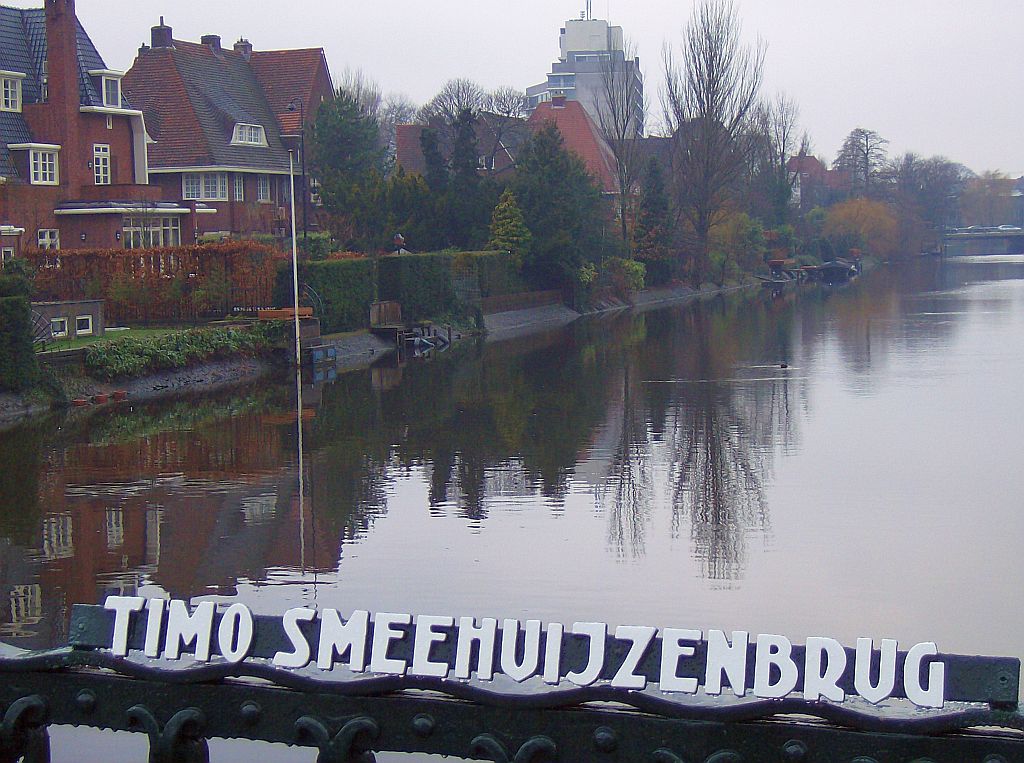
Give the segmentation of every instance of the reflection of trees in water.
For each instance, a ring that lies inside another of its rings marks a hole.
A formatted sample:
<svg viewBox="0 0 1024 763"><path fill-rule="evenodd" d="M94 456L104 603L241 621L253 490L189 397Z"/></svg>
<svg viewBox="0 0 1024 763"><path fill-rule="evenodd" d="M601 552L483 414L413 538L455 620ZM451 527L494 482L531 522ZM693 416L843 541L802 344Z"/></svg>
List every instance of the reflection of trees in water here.
<svg viewBox="0 0 1024 763"><path fill-rule="evenodd" d="M660 502L668 502L671 532L678 535L689 520L694 554L701 559L705 576L728 581L741 576L749 533L769 531L769 520L763 485L777 444L788 448L796 440L790 406L791 383L785 373L772 380L770 369L745 369L785 354L790 331L767 332L761 315L748 303L716 302L685 307L648 321L649 315L630 318L645 325L645 341L624 353L623 369L618 372L621 388L608 397L622 403L611 406L606 423L609 454L605 483L596 491L600 505L607 515L609 547L619 556L644 554L645 529ZM661 473L665 475L667 493L662 498Z"/></svg>

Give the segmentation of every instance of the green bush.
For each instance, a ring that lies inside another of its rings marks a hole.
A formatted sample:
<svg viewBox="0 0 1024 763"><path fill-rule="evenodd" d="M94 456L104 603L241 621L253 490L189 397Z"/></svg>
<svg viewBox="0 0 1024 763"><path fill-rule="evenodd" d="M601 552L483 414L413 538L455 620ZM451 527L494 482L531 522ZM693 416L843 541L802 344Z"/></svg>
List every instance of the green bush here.
<svg viewBox="0 0 1024 763"><path fill-rule="evenodd" d="M611 257L602 263L600 276L602 282L611 287L619 297L628 298L631 293L639 291L644 288L646 270L644 263L635 260L618 257Z"/></svg>
<svg viewBox="0 0 1024 763"><path fill-rule="evenodd" d="M479 285L480 297L498 296L522 292L525 287L513 264L513 257L509 252L497 251L485 251L483 252L466 252L456 255L457 261L461 262L468 258L475 269Z"/></svg>
<svg viewBox="0 0 1024 763"><path fill-rule="evenodd" d="M182 368L207 360L235 355L255 356L267 352L276 340L283 337L283 327L277 322L257 324L249 329L233 328L199 329L177 332L156 337L128 337L92 345L86 350L85 367L89 375L102 380L136 377L156 371Z"/></svg>
<svg viewBox="0 0 1024 763"><path fill-rule="evenodd" d="M456 315L462 313L455 294L452 269L455 255L445 252L383 256L379 261L378 284L380 299L396 301L401 304L403 320L412 321Z"/></svg>
<svg viewBox="0 0 1024 763"><path fill-rule="evenodd" d="M323 312L319 315L322 334L365 328L369 323L369 305L376 300L376 288L373 260L366 258L308 262L299 264L300 299L305 306L311 303L301 295L301 285L308 285L323 301ZM274 292L274 304L279 307L292 306L293 292L291 263L284 263L279 267ZM320 305L315 305L316 312L320 313Z"/></svg>
<svg viewBox="0 0 1024 763"><path fill-rule="evenodd" d="M0 296L0 390L18 392L28 389L38 377L38 368L32 342L30 312L30 305L27 298L21 295Z"/></svg>
<svg viewBox="0 0 1024 763"><path fill-rule="evenodd" d="M305 239L301 235L297 239L297 247L300 252L305 254L310 260L319 261L325 260L334 250L334 244L330 233L324 232L306 233Z"/></svg>

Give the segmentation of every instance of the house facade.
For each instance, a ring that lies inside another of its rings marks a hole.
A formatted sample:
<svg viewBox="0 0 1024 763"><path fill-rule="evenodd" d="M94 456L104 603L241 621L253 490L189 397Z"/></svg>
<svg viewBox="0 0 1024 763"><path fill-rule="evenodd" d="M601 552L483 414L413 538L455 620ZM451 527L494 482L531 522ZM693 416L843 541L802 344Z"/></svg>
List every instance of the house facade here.
<svg viewBox="0 0 1024 763"><path fill-rule="evenodd" d="M124 91L145 117L151 139L149 146L149 176L165 197L206 206L210 212L198 218L196 235L243 235L255 233L282 235L290 230L290 173L294 172L296 188L311 194L315 189L303 178L301 149L302 130L313 122L319 105L334 95L323 49L254 52L252 44L243 38L227 49L217 35L204 35L198 43L173 39L172 28L161 22L152 28L150 45L143 45L124 79ZM302 210L302 199L297 197L297 209ZM309 220L309 228L315 227L315 216Z"/></svg>
<svg viewBox="0 0 1024 763"><path fill-rule="evenodd" d="M155 228L162 243L173 244L192 235L197 207L165 200L160 188L149 184L145 115L124 97L121 72L109 70L75 15L75 0L46 0L44 8L28 9L0 7L0 256L5 260L31 248L50 249L129 247L153 239Z"/></svg>

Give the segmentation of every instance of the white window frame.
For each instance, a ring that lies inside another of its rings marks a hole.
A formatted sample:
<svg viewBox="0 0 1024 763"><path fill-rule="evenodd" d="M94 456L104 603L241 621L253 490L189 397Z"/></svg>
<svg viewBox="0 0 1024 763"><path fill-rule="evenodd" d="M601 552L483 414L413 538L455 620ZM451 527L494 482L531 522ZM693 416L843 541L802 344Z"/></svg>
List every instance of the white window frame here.
<svg viewBox="0 0 1024 763"><path fill-rule="evenodd" d="M64 338L68 337L68 317L55 317L50 319L50 330L52 338ZM55 326L59 326L63 323L63 329L58 330Z"/></svg>
<svg viewBox="0 0 1024 763"><path fill-rule="evenodd" d="M181 240L181 225L179 216L132 215L122 218L122 241L125 249L143 249L155 247L169 247L180 246Z"/></svg>
<svg viewBox="0 0 1024 763"><path fill-rule="evenodd" d="M39 148L31 148L29 153L30 182L34 185L59 185L59 162L58 157L59 149L49 148L45 149Z"/></svg>
<svg viewBox="0 0 1024 763"><path fill-rule="evenodd" d="M55 251L60 249L60 233L59 229L39 229L37 232L37 245L40 250L53 250Z"/></svg>
<svg viewBox="0 0 1024 763"><path fill-rule="evenodd" d="M105 76L101 78L102 90L102 94L103 106L111 108L121 108L121 77ZM113 103L108 97L108 87L112 83L116 89L116 98Z"/></svg>
<svg viewBox="0 0 1024 763"><path fill-rule="evenodd" d="M78 315L75 319L75 336L93 335L93 315ZM80 322L84 320L88 322L88 327L85 329L80 328Z"/></svg>
<svg viewBox="0 0 1024 763"><path fill-rule="evenodd" d="M112 181L111 178L111 160L110 145L97 143L93 145L93 159L94 181L95 185L110 185Z"/></svg>
<svg viewBox="0 0 1024 763"><path fill-rule="evenodd" d="M6 265L7 262L12 260L15 256L15 251L14 247L5 246L0 248L0 268Z"/></svg>
<svg viewBox="0 0 1024 763"><path fill-rule="evenodd" d="M0 71L0 111L13 112L21 112L23 103L22 81L26 75L18 72Z"/></svg>
<svg viewBox="0 0 1024 763"><path fill-rule="evenodd" d="M266 132L262 125L247 123L237 123L235 126L231 143L233 145L243 145L265 147L268 145L266 138Z"/></svg>
<svg viewBox="0 0 1024 763"><path fill-rule="evenodd" d="M244 189L244 175L240 173L236 173L233 178L233 197L235 202L244 202L245 198Z"/></svg>
<svg viewBox="0 0 1024 763"><path fill-rule="evenodd" d="M268 203L272 202L271 193L271 184L269 175L261 174L257 176L257 199L259 202Z"/></svg>
<svg viewBox="0 0 1024 763"><path fill-rule="evenodd" d="M183 173L182 178L182 199L189 200L228 201L228 176L226 172L204 172L200 173Z"/></svg>

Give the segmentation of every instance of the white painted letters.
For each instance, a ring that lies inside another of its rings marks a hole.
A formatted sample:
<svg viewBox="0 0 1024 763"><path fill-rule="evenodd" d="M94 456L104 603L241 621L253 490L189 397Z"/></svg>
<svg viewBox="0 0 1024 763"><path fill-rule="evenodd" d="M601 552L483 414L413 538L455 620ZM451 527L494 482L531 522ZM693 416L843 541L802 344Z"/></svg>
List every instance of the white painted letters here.
<svg viewBox="0 0 1024 763"><path fill-rule="evenodd" d="M798 670L791 656L792 648L791 642L783 636L763 634L758 636L756 644L754 685L753 692L755 696L763 698L778 698L786 696L795 688L798 677ZM771 669L773 665L779 668L780 675L776 683L771 683Z"/></svg>
<svg viewBox="0 0 1024 763"><path fill-rule="evenodd" d="M856 692L870 703L876 704L891 696L895 683L895 676L897 652L897 641L890 639L882 639L880 651L878 684L873 685L870 679L873 647L873 640L869 638L858 638L856 652L854 682Z"/></svg>
<svg viewBox="0 0 1024 763"><path fill-rule="evenodd" d="M439 616L421 615L416 618L416 629L412 664L409 670L410 675L429 677L446 678L449 668L448 662L434 662L429 659L432 644L445 641L447 633L434 631L435 627L450 628L454 623L454 618L449 616Z"/></svg>
<svg viewBox="0 0 1024 763"><path fill-rule="evenodd" d="M627 640L631 642L630 648L619 669L613 678L611 683L612 687L631 689L645 689L647 684L647 679L645 675L636 673L639 664L656 634L657 629L645 626L618 626L613 636L618 640Z"/></svg>
<svg viewBox="0 0 1024 763"><path fill-rule="evenodd" d="M915 704L922 707L942 708L944 703L944 664L938 661L931 662L928 666L928 688L922 687L920 680L921 665L924 658L937 655L938 651L936 645L930 642L917 644L908 651L904 668L904 687L907 697Z"/></svg>
<svg viewBox="0 0 1024 763"><path fill-rule="evenodd" d="M590 645L588 661L583 671L577 672L569 672L566 677L573 683L580 686L587 686L595 682L600 675L604 664L607 625L603 623L584 623L578 622L573 625L571 632L576 635L587 635L590 640Z"/></svg>
<svg viewBox="0 0 1024 763"><path fill-rule="evenodd" d="M746 694L746 667L749 633L745 631L733 631L731 646L723 631L711 629L708 633L707 656L705 682L705 692L710 695L721 695L723 675L728 677L730 687L736 696L741 697Z"/></svg>
<svg viewBox="0 0 1024 763"><path fill-rule="evenodd" d="M472 671L471 660L473 642L479 643L479 655L477 663L477 675L480 680L491 680L493 676L494 652L497 623L495 618L482 618L480 627L475 625L475 619L470 617L461 617L459 621L455 673L455 678L468 679Z"/></svg>
<svg viewBox="0 0 1024 763"><path fill-rule="evenodd" d="M682 677L677 674L679 658L692 656L696 650L692 643L701 641L702 630L665 628L662 634L662 652L659 685L662 691L675 692L696 693L698 688L698 679L694 677Z"/></svg>
<svg viewBox="0 0 1024 763"><path fill-rule="evenodd" d="M168 607L167 628L164 657L174 660L179 659L182 647L195 642L195 660L202 662L209 661L215 607L212 601L201 602L190 615L186 603L180 600L171 600Z"/></svg>
<svg viewBox="0 0 1024 763"><path fill-rule="evenodd" d="M412 619L410 614L388 613L378 613L374 623L370 664L370 672L403 675L407 667L404 660L386 657L391 641L401 638L404 632L393 626L410 624Z"/></svg>
<svg viewBox="0 0 1024 763"><path fill-rule="evenodd" d="M240 663L249 653L252 647L254 632L254 623L251 611L244 604L236 603L229 607L222 617L218 631L218 644L220 652L229 663Z"/></svg>
<svg viewBox="0 0 1024 763"><path fill-rule="evenodd" d="M130 613L141 611L146 601L141 597L127 597L111 595L106 598L103 609L114 611L115 615L112 644L111 648L114 655L123 657L127 656L128 650L127 644Z"/></svg>
<svg viewBox="0 0 1024 763"><path fill-rule="evenodd" d="M283 626L292 646L292 652L277 651L272 660L275 666L287 668L303 668L311 661L311 652L309 643L299 626L299 622L309 622L315 619L317 611L306 608L294 608L286 611L283 618Z"/></svg>
<svg viewBox="0 0 1024 763"><path fill-rule="evenodd" d="M369 617L369 612L361 610L354 611L348 621L343 624L336 609L326 608L320 615L321 624L317 660L318 667L328 671L334 666L335 656L342 658L347 650L349 654L349 669L355 672L363 672L365 668L365 656Z"/></svg>
<svg viewBox="0 0 1024 763"><path fill-rule="evenodd" d="M516 650L520 626L519 621L514 619L504 619L502 629L502 639L500 661L502 672L518 682L522 682L537 672L539 657L539 645L541 625L540 620L528 620L525 624L523 658L521 663L516 660Z"/></svg>
<svg viewBox="0 0 1024 763"><path fill-rule="evenodd" d="M805 653L804 686L803 695L806 700L817 701L824 697L835 702L844 702L846 693L837 685L846 667L847 661L845 650L839 642L830 638L811 637L807 639ZM825 673L822 673L822 657L826 657Z"/></svg>

